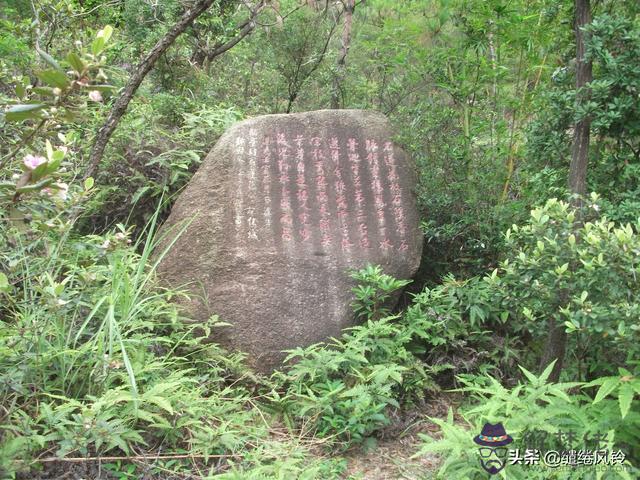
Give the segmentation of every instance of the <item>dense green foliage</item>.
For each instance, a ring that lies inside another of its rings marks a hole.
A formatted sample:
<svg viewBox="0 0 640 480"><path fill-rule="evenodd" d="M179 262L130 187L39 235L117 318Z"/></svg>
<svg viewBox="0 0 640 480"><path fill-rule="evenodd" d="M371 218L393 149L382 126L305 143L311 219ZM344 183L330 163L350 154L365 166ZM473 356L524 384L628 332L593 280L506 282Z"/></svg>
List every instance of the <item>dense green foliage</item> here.
<svg viewBox="0 0 640 480"><path fill-rule="evenodd" d="M523 450L533 446L522 440L535 432L544 431L535 444L536 448L561 450L595 448L593 439L601 433L600 448L616 451L620 450L637 453L638 438L637 427L638 422L637 413L632 413L633 418L621 414L617 401L611 400L592 399L583 393L571 393L576 388L584 385L573 383L550 384L546 382L552 366L551 364L539 377L521 367L526 378L513 389L507 389L493 378L476 379L466 382L461 391L470 395L477 405L464 413L464 424L455 422L451 410L447 419L434 419L444 433L443 438L437 440L422 434L425 444L420 453L437 452L444 454L445 460L440 470L438 478L485 478L486 474L475 458L477 448L468 432L479 432L485 422L503 422L511 435L518 440L517 446ZM508 466L508 478L536 478L545 479L566 478L566 471L554 472L554 469L538 470L518 464ZM612 473L607 478L634 478L638 473L637 469ZM593 472L581 473L579 467L569 478L592 478ZM562 431L575 433L575 438L571 442L562 436Z"/></svg>
<svg viewBox="0 0 640 480"><path fill-rule="evenodd" d="M439 436L423 434L415 455L440 454L439 478L484 478L473 439L485 422L501 422L517 442L540 427L552 436L569 428L581 438L602 434L605 447L626 453L625 472L604 471L602 478L638 477L640 430L640 265L640 5L634 1L593 1L586 50L593 65L593 82L576 92L574 1L370 0L356 3L345 67L338 66L345 15L342 2L287 0L262 2L254 20L244 2L217 0L162 55L139 88L108 145L96 174L84 179L93 140L141 58L173 27L190 1L0 0L0 145L0 478L33 478L61 457L118 457L101 463L103 478L256 478L344 478L348 467L342 452L359 445L372 450L381 434L403 413L414 412L439 426ZM158 226L210 147L229 125L247 116L328 108L331 104L336 84L340 107L375 109L390 117L400 142L416 161L419 180L417 195L425 241L422 267L413 282L391 278L375 265L353 272L354 314L362 321L335 340L290 351L288 368L270 378L258 377L243 365L243 356L206 341L224 320L213 316L207 325L194 325L172 300L188 293L161 288L156 281ZM566 187L575 123L584 119L592 121L587 183L591 195L578 204ZM567 351L560 382L549 382L552 367L540 364L552 327L565 332ZM596 478L588 469L554 473L509 464L502 478ZM435 398L452 404L447 420L428 415ZM250 33L220 57L211 53L240 34L248 24Z"/></svg>

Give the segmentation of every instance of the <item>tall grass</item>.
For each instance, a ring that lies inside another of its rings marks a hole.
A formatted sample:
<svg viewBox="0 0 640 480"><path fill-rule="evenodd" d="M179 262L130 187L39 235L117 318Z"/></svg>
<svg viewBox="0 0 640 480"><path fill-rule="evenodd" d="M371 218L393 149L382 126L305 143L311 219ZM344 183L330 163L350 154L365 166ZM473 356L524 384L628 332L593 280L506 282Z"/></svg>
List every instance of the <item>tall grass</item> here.
<svg viewBox="0 0 640 480"><path fill-rule="evenodd" d="M158 449L208 456L246 448L247 443L255 445L266 433L266 426L254 421L259 412L252 406L249 390L238 380L243 374L242 355L226 353L214 344L202 344L198 326L210 331L212 325L196 325L185 320L177 306L168 300L185 292L161 288L156 281L156 266L189 224L183 224L171 232L171 241L158 235L158 208L135 243L128 242L129 231L122 226L106 235L74 235L72 221L62 223L60 228L41 232L19 232L4 224L1 233L11 240L12 248L0 253L0 267L8 273L12 290L1 297L0 316L0 479L39 466L33 457L45 453L59 456L119 454Z"/></svg>

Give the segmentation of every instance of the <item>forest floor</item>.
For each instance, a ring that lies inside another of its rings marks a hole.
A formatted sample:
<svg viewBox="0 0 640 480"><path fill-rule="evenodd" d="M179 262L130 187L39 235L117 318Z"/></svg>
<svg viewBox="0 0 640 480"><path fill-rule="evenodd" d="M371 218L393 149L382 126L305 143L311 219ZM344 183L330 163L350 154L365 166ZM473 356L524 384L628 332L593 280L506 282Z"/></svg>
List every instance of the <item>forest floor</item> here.
<svg viewBox="0 0 640 480"><path fill-rule="evenodd" d="M370 480L424 480L432 478L440 463L440 459L435 455L424 455L417 458L411 458L420 448L422 440L418 437L418 433L432 434L439 429L434 424L421 422L415 425L397 437L380 440L376 447L365 452L360 449L345 453L345 457L348 466L343 478Z"/></svg>
<svg viewBox="0 0 640 480"><path fill-rule="evenodd" d="M426 417L446 418L451 399L444 395L430 401L422 407L406 412L400 417L392 418L392 422L381 434L376 446L365 452L361 447L353 448L344 454L348 466L343 478L370 480L424 480L432 478L441 461L437 455L433 454L422 455L416 458L412 458L419 450L423 442L418 434L424 434L434 437L438 437L439 427Z"/></svg>
<svg viewBox="0 0 640 480"><path fill-rule="evenodd" d="M445 395L431 399L422 406L392 416L390 425L380 432L376 441L367 448L356 446L335 456L346 460L347 468L340 478L352 480L426 480L432 478L441 461L437 455L429 454L412 458L419 450L423 442L418 434L425 434L435 438L439 437L439 427L426 417L446 418L448 410L453 399ZM41 473L31 473L26 476L17 476L18 480L100 480L124 479L159 480L197 480L205 477L207 469L196 466L191 474L172 475L167 469L167 474L133 474L115 475L97 462L81 462L77 463L56 462L45 464ZM306 443L318 459L334 456L323 449L325 441L318 439L295 438L294 442ZM286 427L273 425L270 436L285 441L291 434L286 431ZM134 462L141 466L142 462Z"/></svg>

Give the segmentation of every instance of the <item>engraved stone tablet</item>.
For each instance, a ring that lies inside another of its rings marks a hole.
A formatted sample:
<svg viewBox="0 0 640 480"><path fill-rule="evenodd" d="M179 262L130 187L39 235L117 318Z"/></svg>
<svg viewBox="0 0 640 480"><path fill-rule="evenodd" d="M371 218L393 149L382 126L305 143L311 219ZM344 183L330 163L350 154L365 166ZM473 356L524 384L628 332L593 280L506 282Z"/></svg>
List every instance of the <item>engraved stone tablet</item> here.
<svg viewBox="0 0 640 480"><path fill-rule="evenodd" d="M415 177L414 167L402 150L393 143L388 122L384 116L375 112L352 110L324 110L297 114L261 116L236 124L222 136L176 202L163 229L191 222L160 264L159 271L164 280L175 287L186 285L193 295L184 305L194 319L205 319L214 314L234 326L215 331L214 340L225 346L247 352L250 365L261 371L269 371L278 366L284 357L283 350L309 345L340 334L341 329L355 324L351 307L353 282L346 271L369 264L380 264L385 272L399 278L409 278L415 273L420 260L422 241L414 197Z"/></svg>

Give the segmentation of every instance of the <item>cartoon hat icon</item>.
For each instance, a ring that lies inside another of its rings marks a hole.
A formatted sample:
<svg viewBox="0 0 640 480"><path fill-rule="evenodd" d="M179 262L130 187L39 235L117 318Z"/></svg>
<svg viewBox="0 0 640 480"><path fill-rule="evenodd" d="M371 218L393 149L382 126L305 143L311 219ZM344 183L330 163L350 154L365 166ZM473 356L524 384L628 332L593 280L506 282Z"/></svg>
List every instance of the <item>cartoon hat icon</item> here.
<svg viewBox="0 0 640 480"><path fill-rule="evenodd" d="M483 427L481 433L473 439L475 443L482 446L495 447L507 445L513 442L513 438L507 434L501 422L494 425L487 422Z"/></svg>

